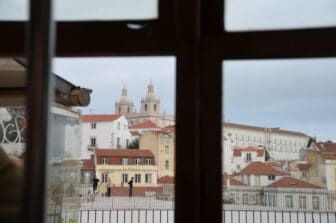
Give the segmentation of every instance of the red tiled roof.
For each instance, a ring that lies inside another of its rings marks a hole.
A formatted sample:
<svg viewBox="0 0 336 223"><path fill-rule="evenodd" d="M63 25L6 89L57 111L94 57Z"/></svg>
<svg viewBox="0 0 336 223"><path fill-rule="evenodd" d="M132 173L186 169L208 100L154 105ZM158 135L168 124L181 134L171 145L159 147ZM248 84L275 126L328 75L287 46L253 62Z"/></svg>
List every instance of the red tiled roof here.
<svg viewBox="0 0 336 223"><path fill-rule="evenodd" d="M241 152L256 152L258 157L262 157L264 154L264 149L260 149L253 147L249 147L245 148L238 148L234 149L233 154L233 156L238 157L242 156L241 155Z"/></svg>
<svg viewBox="0 0 336 223"><path fill-rule="evenodd" d="M137 149L95 149L95 154L98 156L104 156L123 157L137 157L142 158L140 157L147 158L152 158L154 157L153 153L149 150Z"/></svg>
<svg viewBox="0 0 336 223"><path fill-rule="evenodd" d="M273 167L282 167L287 163L284 161L266 161L265 164Z"/></svg>
<svg viewBox="0 0 336 223"><path fill-rule="evenodd" d="M235 179L232 175L224 174L222 178L223 186L227 186L227 180L229 177L230 183L230 185L233 186L247 186L246 184L240 181Z"/></svg>
<svg viewBox="0 0 336 223"><path fill-rule="evenodd" d="M82 117L82 121L85 122L91 122L108 121L113 121L117 119L123 115L119 114L94 114L92 115L83 115Z"/></svg>
<svg viewBox="0 0 336 223"><path fill-rule="evenodd" d="M238 173L241 175L275 175L280 176L289 175L288 173L281 171L280 171L265 163L261 162L252 162L244 168Z"/></svg>
<svg viewBox="0 0 336 223"><path fill-rule="evenodd" d="M253 126L247 125L238 124L225 122L226 123L223 123L224 128L227 127L237 128L251 130L259 131L263 131L264 132L266 128L262 127ZM271 131L273 133L284 134L289 135L302 136L306 136L304 133L292 131L283 130L279 128L267 128L267 131Z"/></svg>
<svg viewBox="0 0 336 223"><path fill-rule="evenodd" d="M94 170L95 168L95 164L93 160L91 159L83 159L82 162L83 160L83 165L81 169L84 170Z"/></svg>
<svg viewBox="0 0 336 223"><path fill-rule="evenodd" d="M163 193L163 188L161 187L135 187L137 186L133 187L133 196L145 196L146 192L150 192ZM111 187L111 192L112 196L128 196L129 194L129 190L128 186L123 186L125 187Z"/></svg>
<svg viewBox="0 0 336 223"><path fill-rule="evenodd" d="M158 184L174 184L175 182L175 177L169 176L166 176L159 178L157 181Z"/></svg>
<svg viewBox="0 0 336 223"><path fill-rule="evenodd" d="M131 135L134 136L140 136L141 134L137 131L130 131Z"/></svg>
<svg viewBox="0 0 336 223"><path fill-rule="evenodd" d="M300 171L304 171L309 169L310 165L306 163L298 163L297 166Z"/></svg>
<svg viewBox="0 0 336 223"><path fill-rule="evenodd" d="M336 160L336 155L320 155L321 158L325 160Z"/></svg>
<svg viewBox="0 0 336 223"><path fill-rule="evenodd" d="M150 120L147 120L147 121L133 125L134 126L129 126L129 129L160 129L155 123Z"/></svg>
<svg viewBox="0 0 336 223"><path fill-rule="evenodd" d="M175 125L170 125L168 126L167 126L163 128L162 127L162 132L175 132Z"/></svg>
<svg viewBox="0 0 336 223"><path fill-rule="evenodd" d="M297 179L292 177L284 177L274 182L267 186L268 187L278 187L301 188L322 188L322 187L300 180Z"/></svg>

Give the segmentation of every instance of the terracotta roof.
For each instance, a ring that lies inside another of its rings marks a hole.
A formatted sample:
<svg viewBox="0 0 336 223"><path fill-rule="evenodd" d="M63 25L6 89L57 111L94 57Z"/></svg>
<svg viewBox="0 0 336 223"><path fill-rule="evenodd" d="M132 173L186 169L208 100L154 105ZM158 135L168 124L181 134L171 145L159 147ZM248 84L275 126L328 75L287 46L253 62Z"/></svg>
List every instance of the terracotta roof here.
<svg viewBox="0 0 336 223"><path fill-rule="evenodd" d="M227 181L228 177L230 181L230 185L233 186L247 186L246 184L234 178L233 175L224 174L222 177L223 186L227 186Z"/></svg>
<svg viewBox="0 0 336 223"><path fill-rule="evenodd" d="M237 128L250 130L266 132L265 131L266 128L262 127L253 126L247 125L238 124L225 122L223 125L224 129L226 127ZM284 130L283 130L279 128L267 128L267 132L268 131L270 131L273 133L284 134L288 135L303 136L308 136L303 133L299 132Z"/></svg>
<svg viewBox="0 0 336 223"><path fill-rule="evenodd" d="M175 177L169 176L166 176L159 178L157 181L158 184L174 184L175 182Z"/></svg>
<svg viewBox="0 0 336 223"><path fill-rule="evenodd" d="M91 159L84 159L82 160L83 164L83 165L81 169L84 170L95 170L95 164L93 160Z"/></svg>
<svg viewBox="0 0 336 223"><path fill-rule="evenodd" d="M83 115L82 117L82 121L85 122L91 122L108 121L113 121L121 117L123 115L119 114L93 114L91 115Z"/></svg>
<svg viewBox="0 0 336 223"><path fill-rule="evenodd" d="M310 165L306 163L298 163L297 166L300 171L304 171L309 169Z"/></svg>
<svg viewBox="0 0 336 223"><path fill-rule="evenodd" d="M277 167L284 167L282 166L286 165L286 161L266 161L265 164L270 166Z"/></svg>
<svg viewBox="0 0 336 223"><path fill-rule="evenodd" d="M175 125L170 125L168 126L167 126L163 128L162 127L162 132L175 132Z"/></svg>
<svg viewBox="0 0 336 223"><path fill-rule="evenodd" d="M299 188L322 188L322 187L312 184L309 183L292 177L284 177L268 185L267 187L274 187Z"/></svg>
<svg viewBox="0 0 336 223"><path fill-rule="evenodd" d="M258 157L262 157L264 154L264 149L260 149L253 147L248 147L246 148L237 148L233 150L233 156L238 157L242 156L241 155L241 152L256 152Z"/></svg>
<svg viewBox="0 0 336 223"><path fill-rule="evenodd" d="M95 149L95 154L98 156L104 156L123 157L137 157L142 158L140 157L147 158L152 158L154 157L153 153L149 150L137 149Z"/></svg>
<svg viewBox="0 0 336 223"><path fill-rule="evenodd" d="M140 136L141 134L137 131L130 131L131 135L134 136Z"/></svg>
<svg viewBox="0 0 336 223"><path fill-rule="evenodd" d="M252 162L244 168L238 173L241 175L275 175L280 176L289 175L288 173L281 171L280 171L265 163L261 162Z"/></svg>
<svg viewBox="0 0 336 223"><path fill-rule="evenodd" d="M325 160L336 160L336 155L320 155L321 158Z"/></svg>
<svg viewBox="0 0 336 223"><path fill-rule="evenodd" d="M161 187L138 187L134 186L133 189L133 196L137 197L140 196L145 196L146 192L150 192L163 193L163 188ZM128 185L126 184L127 186L121 187L111 187L111 194L113 196L128 196L129 194L129 190Z"/></svg>
<svg viewBox="0 0 336 223"><path fill-rule="evenodd" d="M335 154L336 156L336 143L326 143L320 142L315 144L321 152L326 153Z"/></svg>
<svg viewBox="0 0 336 223"><path fill-rule="evenodd" d="M147 121L133 125L134 126L129 126L129 129L160 129L155 123L150 120L147 120Z"/></svg>

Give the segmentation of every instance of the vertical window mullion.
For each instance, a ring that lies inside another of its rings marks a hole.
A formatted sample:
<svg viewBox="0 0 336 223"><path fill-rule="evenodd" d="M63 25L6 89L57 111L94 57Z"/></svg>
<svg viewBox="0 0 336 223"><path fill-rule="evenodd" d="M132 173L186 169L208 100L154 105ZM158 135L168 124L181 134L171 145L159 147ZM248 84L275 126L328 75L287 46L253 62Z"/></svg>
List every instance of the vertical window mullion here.
<svg viewBox="0 0 336 223"><path fill-rule="evenodd" d="M25 181L23 205L23 213L21 221L27 223L41 223L45 221L46 214L45 209L46 197L46 179L48 136L49 107L53 87L50 82L50 68L53 45L53 40L52 9L51 0L30 0L30 20L28 26L29 27L28 56L29 65L28 69L27 92L28 122L29 120L28 130L27 145L25 165Z"/></svg>

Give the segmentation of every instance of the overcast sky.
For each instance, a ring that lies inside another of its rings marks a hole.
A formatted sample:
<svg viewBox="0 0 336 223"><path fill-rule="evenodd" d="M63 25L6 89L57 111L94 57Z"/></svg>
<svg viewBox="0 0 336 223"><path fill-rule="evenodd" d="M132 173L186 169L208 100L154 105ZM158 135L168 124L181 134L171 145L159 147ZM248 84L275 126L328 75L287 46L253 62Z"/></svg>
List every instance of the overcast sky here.
<svg viewBox="0 0 336 223"><path fill-rule="evenodd" d="M336 59L306 59L302 60L272 60L250 61L228 61L223 64L224 74L224 116L227 121L270 127L281 127L282 129L293 130L307 133L312 136L316 135L321 140L336 140Z"/></svg>
<svg viewBox="0 0 336 223"><path fill-rule="evenodd" d="M269 127L280 127L284 129L304 132L321 140L336 140L336 59L301 59L294 60L227 61L223 63L224 75L224 94L223 98L224 110L223 116L226 121L238 123ZM89 107L84 109L82 113L114 113L114 102L119 99L121 94L121 88L125 85L128 89L129 98L133 101L138 111L141 98L145 96L150 78L154 85L156 94L161 100L161 109L169 114L174 114L175 108L175 57L134 57L132 58L104 58L58 59L54 60L54 71L61 76L77 85L93 89L92 101Z"/></svg>
<svg viewBox="0 0 336 223"><path fill-rule="evenodd" d="M138 112L140 108L140 102L141 98L146 96L148 83L151 79L154 86L154 91L161 101L161 111L170 114L174 114L175 110L175 57L129 57L127 58L100 58L54 59L53 71L76 85L83 87L89 88L93 90L90 106L82 110L85 113L114 113L114 105L116 101L120 99L122 87L125 85L128 89L128 97L133 102Z"/></svg>

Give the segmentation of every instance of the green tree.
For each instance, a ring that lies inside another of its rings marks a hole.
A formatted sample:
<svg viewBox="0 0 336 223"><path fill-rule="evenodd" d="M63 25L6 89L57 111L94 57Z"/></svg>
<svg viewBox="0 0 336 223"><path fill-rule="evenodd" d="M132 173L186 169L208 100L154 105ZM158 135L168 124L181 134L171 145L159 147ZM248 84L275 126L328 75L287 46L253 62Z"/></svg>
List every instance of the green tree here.
<svg viewBox="0 0 336 223"><path fill-rule="evenodd" d="M139 149L139 139L136 139L132 140L132 141L129 145L128 147L131 149Z"/></svg>
<svg viewBox="0 0 336 223"><path fill-rule="evenodd" d="M270 160L270 156L268 150L265 149L265 161L266 161Z"/></svg>

